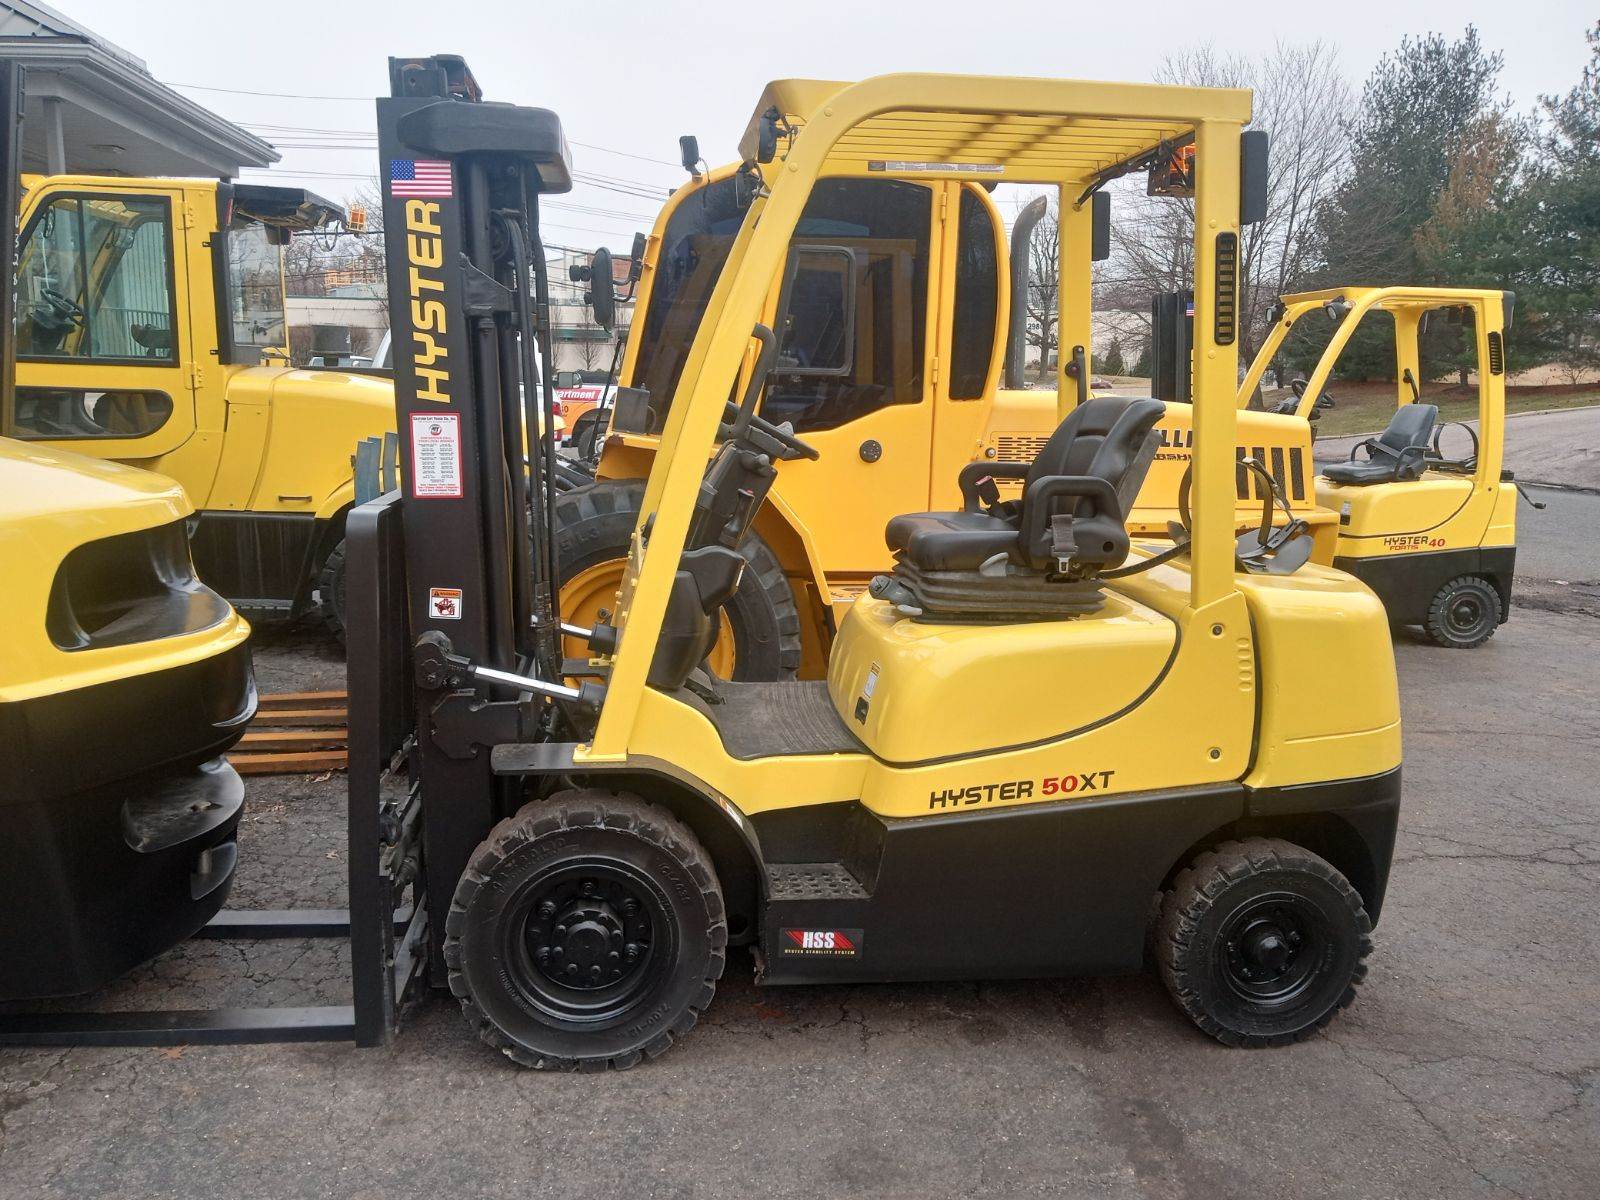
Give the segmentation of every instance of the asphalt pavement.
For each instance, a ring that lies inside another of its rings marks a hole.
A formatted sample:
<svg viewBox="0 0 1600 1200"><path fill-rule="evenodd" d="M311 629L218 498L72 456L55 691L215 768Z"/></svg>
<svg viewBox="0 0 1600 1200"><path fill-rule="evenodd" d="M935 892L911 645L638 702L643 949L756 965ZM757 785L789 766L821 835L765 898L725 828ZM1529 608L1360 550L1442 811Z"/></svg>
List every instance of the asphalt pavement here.
<svg viewBox="0 0 1600 1200"><path fill-rule="evenodd" d="M0 1051L0 1198L231 1197L979 1197L1332 1198L1595 1197L1600 1163L1600 629L1599 497L1545 492L1546 511L1522 510L1519 597L1510 622L1480 651L1444 652L1403 633L1397 645L1405 718L1405 798L1394 872L1369 979L1355 1005L1309 1043L1275 1051L1228 1051L1195 1032L1152 977L762 990L751 985L748 957L735 955L705 1021L666 1057L617 1076L550 1076L518 1070L477 1042L447 998L424 999L392 1047L366 1051L335 1045ZM174 950L97 999L111 1007L343 1002L345 954L335 943L195 943ZM236 905L342 904L344 781L336 776L252 780ZM263 635L257 662L266 689L339 686L340 658L313 631Z"/></svg>

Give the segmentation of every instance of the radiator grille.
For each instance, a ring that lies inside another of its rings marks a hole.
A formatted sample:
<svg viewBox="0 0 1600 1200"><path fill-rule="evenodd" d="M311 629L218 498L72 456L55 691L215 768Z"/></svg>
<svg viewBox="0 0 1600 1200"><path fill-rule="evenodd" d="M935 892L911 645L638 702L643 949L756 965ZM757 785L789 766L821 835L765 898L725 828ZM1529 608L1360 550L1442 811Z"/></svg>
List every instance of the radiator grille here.
<svg viewBox="0 0 1600 1200"><path fill-rule="evenodd" d="M1013 434L998 434L995 439L995 447L999 461L1031 464L1046 444L1048 437Z"/></svg>

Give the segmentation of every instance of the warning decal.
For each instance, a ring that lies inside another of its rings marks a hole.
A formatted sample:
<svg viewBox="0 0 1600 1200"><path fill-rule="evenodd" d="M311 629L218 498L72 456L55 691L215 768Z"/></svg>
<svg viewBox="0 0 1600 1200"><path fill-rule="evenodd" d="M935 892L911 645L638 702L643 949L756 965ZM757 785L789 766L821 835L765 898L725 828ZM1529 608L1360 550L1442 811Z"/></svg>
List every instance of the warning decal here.
<svg viewBox="0 0 1600 1200"><path fill-rule="evenodd" d="M412 474L415 498L461 498L463 494L460 434L460 419L458 414L413 414L411 418Z"/></svg>
<svg viewBox="0 0 1600 1200"><path fill-rule="evenodd" d="M429 616L434 619L459 620L462 616L462 590L457 588L434 587L429 590Z"/></svg>

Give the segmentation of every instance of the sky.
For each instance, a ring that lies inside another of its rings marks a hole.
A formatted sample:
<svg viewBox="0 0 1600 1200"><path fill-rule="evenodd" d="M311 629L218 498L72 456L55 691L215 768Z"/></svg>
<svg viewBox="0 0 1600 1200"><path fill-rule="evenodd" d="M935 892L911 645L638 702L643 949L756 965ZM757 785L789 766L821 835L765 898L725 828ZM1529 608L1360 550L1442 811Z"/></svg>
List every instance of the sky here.
<svg viewBox="0 0 1600 1200"><path fill-rule="evenodd" d="M648 230L667 190L683 180L676 137L693 132L710 163L729 161L766 80L785 77L852 79L891 71L917 70L1143 81L1169 51L1208 39L1221 51L1264 55L1278 42L1330 41L1354 86L1406 35L1437 31L1453 37L1475 23L1486 46L1504 52L1503 88L1520 108L1532 108L1540 94L1565 92L1576 83L1587 56L1583 33L1600 17L1600 5L1572 0L1454 0L1449 4L1364 0L1289 5L1265 0L1145 0L1109 5L1010 0L804 1L769 7L671 0L553 3L549 0L343 0L305 10L313 20L296 22L287 10L183 0L131 5L125 0L52 0L63 13L145 60L154 76L202 104L279 146L284 160L270 172L247 176L303 186L340 201L376 172L372 97L386 92L389 54L456 53L465 57L488 98L546 107L560 113L582 183L542 206L546 240L585 248L602 244L626 250L635 229Z"/></svg>

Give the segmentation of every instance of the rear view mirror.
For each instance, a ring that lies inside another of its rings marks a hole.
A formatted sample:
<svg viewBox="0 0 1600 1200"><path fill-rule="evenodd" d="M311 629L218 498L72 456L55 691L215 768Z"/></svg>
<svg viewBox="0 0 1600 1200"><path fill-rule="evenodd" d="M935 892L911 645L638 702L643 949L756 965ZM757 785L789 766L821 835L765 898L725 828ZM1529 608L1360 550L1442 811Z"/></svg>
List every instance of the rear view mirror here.
<svg viewBox="0 0 1600 1200"><path fill-rule="evenodd" d="M1096 191L1091 197L1091 260L1097 262L1109 260L1111 250L1111 195L1103 191Z"/></svg>
<svg viewBox="0 0 1600 1200"><path fill-rule="evenodd" d="M853 372L857 293L860 285L860 264L853 249L834 245L793 246L786 266L777 313L778 357L771 374L784 377L847 376Z"/></svg>
<svg viewBox="0 0 1600 1200"><path fill-rule="evenodd" d="M684 135L679 137L681 163L685 170L695 179L700 178L699 165L701 158L697 137L693 135Z"/></svg>
<svg viewBox="0 0 1600 1200"><path fill-rule="evenodd" d="M1244 225L1256 223L1266 218L1269 199L1269 182L1268 167L1270 137L1266 130L1248 130L1241 133L1240 150L1240 222Z"/></svg>
<svg viewBox="0 0 1600 1200"><path fill-rule="evenodd" d="M594 251L589 268L589 290L585 297L591 307L595 323L609 332L613 329L615 321L615 299L612 258L608 249L603 247Z"/></svg>
<svg viewBox="0 0 1600 1200"><path fill-rule="evenodd" d="M778 131L777 126L779 115L778 111L774 106L762 114L758 123L757 162L765 164L772 162L776 155Z"/></svg>

